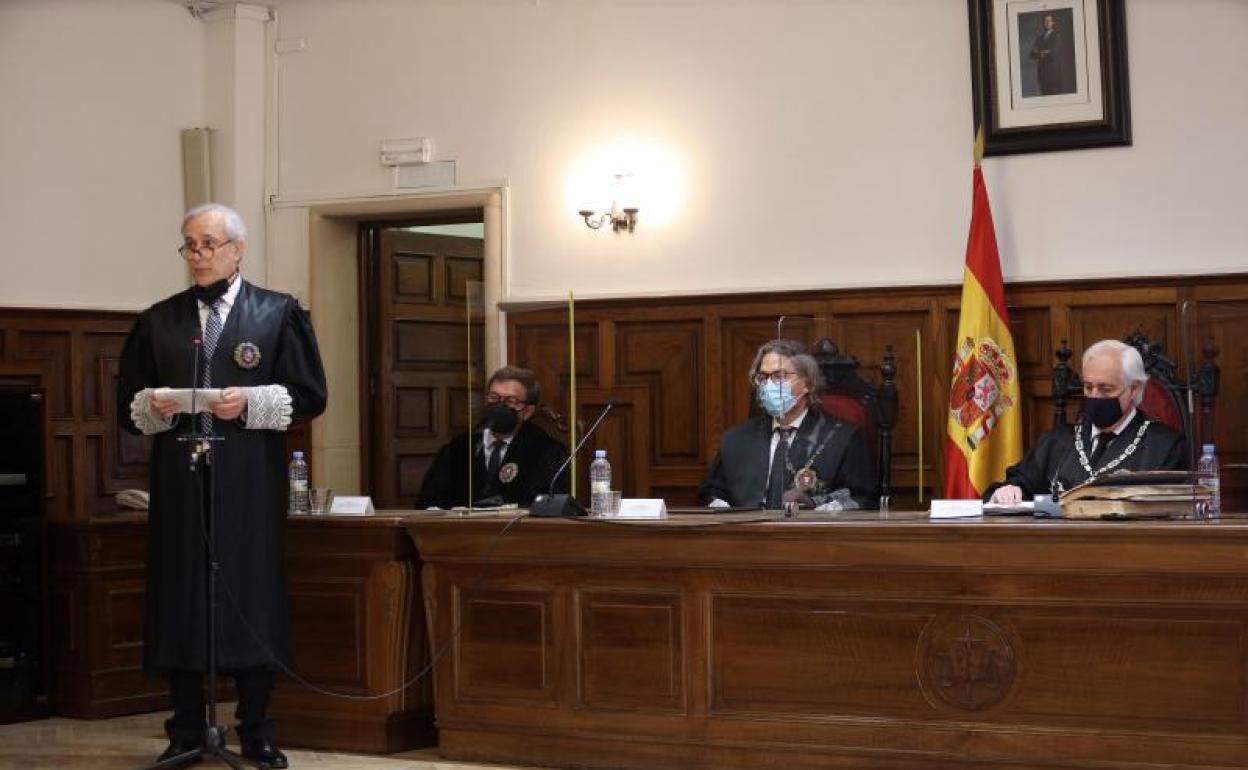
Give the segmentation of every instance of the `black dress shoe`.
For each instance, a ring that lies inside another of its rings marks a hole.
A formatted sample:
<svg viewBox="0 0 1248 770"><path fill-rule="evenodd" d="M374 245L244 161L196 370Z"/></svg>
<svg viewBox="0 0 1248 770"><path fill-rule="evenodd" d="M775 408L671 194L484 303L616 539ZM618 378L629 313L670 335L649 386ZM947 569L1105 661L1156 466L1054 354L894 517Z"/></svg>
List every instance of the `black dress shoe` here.
<svg viewBox="0 0 1248 770"><path fill-rule="evenodd" d="M255 763L262 770L281 770L289 767L287 758L273 743L272 739L264 737L243 740L241 756Z"/></svg>
<svg viewBox="0 0 1248 770"><path fill-rule="evenodd" d="M164 762L176 756L197 752L201 747L201 741L197 739L191 739L176 737L170 739L169 745L159 757L157 762ZM201 757L197 754L185 760L173 767L184 767L200 761Z"/></svg>

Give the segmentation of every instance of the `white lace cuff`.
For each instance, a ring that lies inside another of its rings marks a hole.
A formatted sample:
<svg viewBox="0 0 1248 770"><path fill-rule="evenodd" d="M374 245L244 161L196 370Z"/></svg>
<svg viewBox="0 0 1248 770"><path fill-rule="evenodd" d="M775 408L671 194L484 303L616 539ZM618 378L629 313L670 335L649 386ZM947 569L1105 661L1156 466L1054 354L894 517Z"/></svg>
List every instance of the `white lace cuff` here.
<svg viewBox="0 0 1248 770"><path fill-rule="evenodd" d="M151 435L169 430L173 425L174 418L165 419L152 409L151 402L152 388L145 388L136 393L130 405L130 414L133 424L145 435Z"/></svg>
<svg viewBox="0 0 1248 770"><path fill-rule="evenodd" d="M246 388L247 408L245 427L252 430L272 430L285 431L291 423L293 411L292 398L284 385L273 384Z"/></svg>
<svg viewBox="0 0 1248 770"><path fill-rule="evenodd" d="M727 508L732 506L729 503L721 498L716 497L707 504L707 507L712 508Z"/></svg>

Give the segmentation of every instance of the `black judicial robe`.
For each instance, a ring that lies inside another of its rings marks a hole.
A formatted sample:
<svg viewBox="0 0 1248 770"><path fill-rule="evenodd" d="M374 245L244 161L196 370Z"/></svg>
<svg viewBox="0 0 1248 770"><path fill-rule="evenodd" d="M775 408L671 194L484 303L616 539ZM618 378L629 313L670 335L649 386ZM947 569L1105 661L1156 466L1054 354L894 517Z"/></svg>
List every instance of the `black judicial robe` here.
<svg viewBox="0 0 1248 770"><path fill-rule="evenodd" d="M284 431L245 429L240 421L214 420L214 431L224 441L217 442L211 475L216 503L214 549L219 565L217 628L219 669L226 670L271 664L257 637L285 664L290 660L290 625L286 578L287 462ZM198 503L200 477L189 470L187 446L177 438L191 429L191 415L179 414L172 429L153 435L146 586L144 665L149 671L206 670L205 541ZM308 420L324 412L328 392L317 345L308 317L293 297L243 283L228 316L212 361L212 387L284 385L291 397L292 420ZM189 387L193 380L193 339L201 336L198 305L189 288L151 307L139 316L123 347L117 393L119 418L125 430L140 432L130 416L135 393L147 387ZM261 351L258 366L248 369L235 362L235 346L249 341Z"/></svg>
<svg viewBox="0 0 1248 770"><path fill-rule="evenodd" d="M497 495L506 503L529 506L537 495L550 492L552 477L568 456L565 447L539 427L526 420L517 431L500 465L500 471L511 463L515 465L516 473L510 481L488 478L485 454L482 450L483 433L479 430L457 436L439 450L424 477L416 508L468 506L468 468L471 463L474 502ZM555 483L554 492L567 492L568 485L566 471Z"/></svg>
<svg viewBox="0 0 1248 770"><path fill-rule="evenodd" d="M1018 463L1007 468L1005 480L990 485L982 497L987 502L998 488L1005 485L1015 485L1021 488L1024 499L1029 499L1036 494L1060 493L1088 480L1090 476L1081 464L1075 444L1075 429L1081 432L1085 453L1090 457L1092 451L1091 426L1082 419L1076 426L1062 425L1043 435ZM1185 442L1181 434L1161 421L1152 420L1135 450L1111 470L1182 470L1188 467L1188 456ZM1094 470L1099 471L1122 455L1135 438L1143 422L1152 419L1137 409L1135 416L1109 443ZM1060 489L1054 490L1054 485L1060 485Z"/></svg>
<svg viewBox="0 0 1248 770"><path fill-rule="evenodd" d="M852 425L834 419L813 408L807 413L792 441L789 452L790 463L795 470L805 467L812 453L818 452L812 465L821 486L809 494L817 506L828 493L845 487L862 509L878 508L878 493L874 460L860 432ZM733 506L763 506L766 498L774 421L768 416L760 415L723 433L718 451L698 491L700 501L704 506L718 497Z"/></svg>

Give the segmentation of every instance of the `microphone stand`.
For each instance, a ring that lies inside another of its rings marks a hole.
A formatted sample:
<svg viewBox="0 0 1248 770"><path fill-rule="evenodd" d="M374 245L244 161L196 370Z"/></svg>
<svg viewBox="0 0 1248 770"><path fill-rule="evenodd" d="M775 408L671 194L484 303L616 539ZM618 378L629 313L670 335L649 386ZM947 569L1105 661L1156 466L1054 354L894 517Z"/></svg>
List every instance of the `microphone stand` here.
<svg viewBox="0 0 1248 770"><path fill-rule="evenodd" d="M534 517L568 517L588 515L584 508L568 494L553 494L556 481L617 403L614 399L609 399L603 410L563 463L552 477L548 494L536 496L530 508L530 515Z"/></svg>
<svg viewBox="0 0 1248 770"><path fill-rule="evenodd" d="M200 338L192 338L195 351L191 398L190 431L176 439L188 447L189 469L197 477L199 519L205 530L205 557L207 664L207 720L203 739L199 747L173 756L148 766L142 770L160 770L179 767L206 757L215 757L234 770L243 770L247 767L242 758L226 748L225 737L228 728L217 724L217 651L216 644L217 582L220 570L215 558L214 538L215 530L215 489L212 466L214 444L224 440L210 430L203 433L196 407L199 378Z"/></svg>

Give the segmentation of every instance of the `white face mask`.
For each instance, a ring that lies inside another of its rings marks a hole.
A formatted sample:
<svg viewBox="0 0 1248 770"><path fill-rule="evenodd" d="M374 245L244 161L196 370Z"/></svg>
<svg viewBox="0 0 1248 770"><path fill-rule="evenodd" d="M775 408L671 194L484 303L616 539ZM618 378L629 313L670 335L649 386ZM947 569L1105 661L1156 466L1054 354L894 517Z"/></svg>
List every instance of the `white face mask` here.
<svg viewBox="0 0 1248 770"><path fill-rule="evenodd" d="M797 400L793 393L791 382L786 381L779 383L769 380L758 388L758 398L760 405L766 413L775 418L781 417L794 407Z"/></svg>

